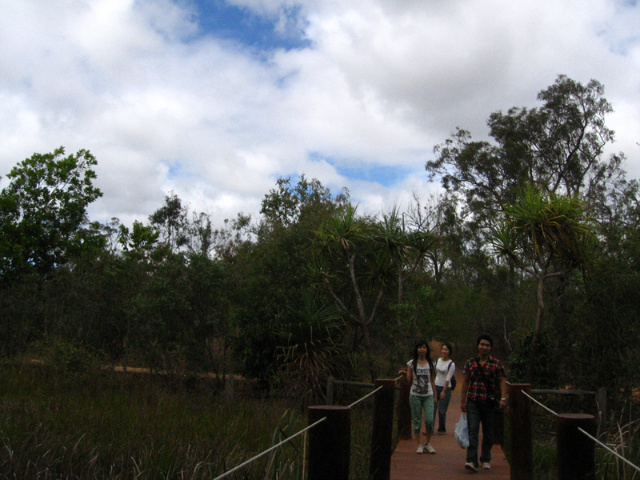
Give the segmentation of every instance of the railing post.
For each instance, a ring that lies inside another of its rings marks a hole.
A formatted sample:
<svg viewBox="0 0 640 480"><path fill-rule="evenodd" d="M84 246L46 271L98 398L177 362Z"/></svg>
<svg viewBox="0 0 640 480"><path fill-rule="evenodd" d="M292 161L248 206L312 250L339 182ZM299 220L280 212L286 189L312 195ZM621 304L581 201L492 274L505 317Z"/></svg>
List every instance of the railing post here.
<svg viewBox="0 0 640 480"><path fill-rule="evenodd" d="M531 394L531 384L509 384L508 388L510 432L510 447L511 455L510 476L511 480L533 480L533 473L532 434L532 407L531 402L523 393Z"/></svg>
<svg viewBox="0 0 640 480"><path fill-rule="evenodd" d="M374 382L375 389L382 387L374 396L373 424L370 463L370 467L369 480L389 480L390 476L390 472L392 447L395 384L395 380L391 379L379 379Z"/></svg>
<svg viewBox="0 0 640 480"><path fill-rule="evenodd" d="M399 390L396 407L397 427L397 431L400 438L404 440L409 440L412 438L411 415L409 400L410 390L411 386L407 380L406 376L403 375L399 382Z"/></svg>
<svg viewBox="0 0 640 480"><path fill-rule="evenodd" d="M327 380L327 404L329 405L333 405L334 401L334 391L335 385L334 378L333 376L329 376Z"/></svg>
<svg viewBox="0 0 640 480"><path fill-rule="evenodd" d="M605 387L602 387L597 390L596 395L596 402L598 410L598 439L606 439L607 435L607 395Z"/></svg>
<svg viewBox="0 0 640 480"><path fill-rule="evenodd" d="M340 406L309 406L308 411L309 426L326 416L326 420L309 430L309 457L308 465L309 471L308 480L325 480L329 479L342 480L348 480L349 476L351 433L351 408Z"/></svg>
<svg viewBox="0 0 640 480"><path fill-rule="evenodd" d="M583 480L595 478L595 443L588 437L577 429L581 428L595 437L596 433L596 421L594 415L582 414L559 414L556 419L557 431L558 480Z"/></svg>
<svg viewBox="0 0 640 480"><path fill-rule="evenodd" d="M231 400L233 400L235 395L235 378L233 374L229 372L227 381L225 384L224 389L224 393L227 398Z"/></svg>

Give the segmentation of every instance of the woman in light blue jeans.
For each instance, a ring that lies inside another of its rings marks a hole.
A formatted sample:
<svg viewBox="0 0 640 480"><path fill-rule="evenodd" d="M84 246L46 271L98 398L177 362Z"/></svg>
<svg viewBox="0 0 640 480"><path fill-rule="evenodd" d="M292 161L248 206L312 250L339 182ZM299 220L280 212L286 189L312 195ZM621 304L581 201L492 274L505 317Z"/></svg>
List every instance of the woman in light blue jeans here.
<svg viewBox="0 0 640 480"><path fill-rule="evenodd" d="M407 368L400 372L407 374L407 379L411 384L409 401L411 409L413 429L418 443L416 453L425 453L436 454L435 449L429 444L433 431L435 407L435 374L433 362L430 357L429 344L425 341L421 341L416 344L413 354L413 359L407 362ZM425 431L420 428L424 417Z"/></svg>

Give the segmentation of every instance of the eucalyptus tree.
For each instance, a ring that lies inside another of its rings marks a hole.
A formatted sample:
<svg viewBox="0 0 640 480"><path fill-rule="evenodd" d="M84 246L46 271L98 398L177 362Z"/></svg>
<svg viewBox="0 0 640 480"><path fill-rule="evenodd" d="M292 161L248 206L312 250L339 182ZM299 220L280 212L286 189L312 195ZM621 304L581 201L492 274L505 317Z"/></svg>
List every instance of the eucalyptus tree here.
<svg viewBox="0 0 640 480"><path fill-rule="evenodd" d="M499 226L506 206L516 204L522 191L532 184L542 194L564 195L581 199L589 216L594 218L602 212L608 193L625 175L621 167L624 157L622 153L606 155L606 147L614 141L614 132L606 126L606 118L612 111L612 106L604 97L604 87L594 79L584 85L561 74L553 84L537 94L542 106L532 108L514 107L505 112L496 112L490 115L488 122L490 141L474 141L468 131L458 128L450 139L435 148L436 158L425 165L431 180L438 179L457 205L464 227L465 249L485 264L498 266L490 256L491 252L487 247L493 231ZM514 271L515 264L511 264L511 284L517 273L527 274L525 270Z"/></svg>
<svg viewBox="0 0 640 480"><path fill-rule="evenodd" d="M162 206L149 216L150 225L158 231L160 241L172 252L177 252L188 243L189 231L188 208L182 204L181 199L173 192L166 195L164 203Z"/></svg>
<svg viewBox="0 0 640 480"><path fill-rule="evenodd" d="M610 184L624 174L620 167L625 157L622 153L605 156L605 147L614 141L614 132L605 125L606 116L612 112L612 105L603 97L604 87L594 79L585 86L561 74L554 84L537 95L543 106L536 108L512 107L507 113L497 112L490 115L488 122L490 136L494 141L473 141L470 132L458 128L453 136L435 148L436 159L427 162L426 169L431 180L440 179L445 190L463 200L463 211L469 222L489 233L492 224L504 205L514 203L519 193L529 185L534 185L541 191L581 197L587 202L587 207L600 199Z"/></svg>

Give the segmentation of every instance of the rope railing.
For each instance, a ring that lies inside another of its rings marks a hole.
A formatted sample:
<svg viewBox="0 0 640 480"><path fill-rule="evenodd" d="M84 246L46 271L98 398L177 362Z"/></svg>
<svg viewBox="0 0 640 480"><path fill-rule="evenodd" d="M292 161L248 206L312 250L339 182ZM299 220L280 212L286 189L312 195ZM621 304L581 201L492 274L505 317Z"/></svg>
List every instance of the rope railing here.
<svg viewBox="0 0 640 480"><path fill-rule="evenodd" d="M362 397L351 404L350 403L349 408L353 408L354 407L368 398L372 396L383 388L381 385L380 387L379 387L368 394Z"/></svg>
<svg viewBox="0 0 640 480"><path fill-rule="evenodd" d="M553 415L553 416L558 417L558 413L555 412L525 392L521 390L521 393L527 397L535 403Z"/></svg>
<svg viewBox="0 0 640 480"><path fill-rule="evenodd" d="M317 421L300 431L275 445L239 465L219 476L214 478L214 480L219 480L225 478L235 472L243 468L274 450L278 448L308 431L321 423L326 420L326 416Z"/></svg>
<svg viewBox="0 0 640 480"><path fill-rule="evenodd" d="M350 403L349 408L353 408L354 407L368 398L372 396L383 388L382 386L381 386L376 389L369 393L369 394L365 395L351 404ZM395 383L396 382L403 377L399 376L394 379Z"/></svg>
<svg viewBox="0 0 640 480"><path fill-rule="evenodd" d="M599 440L581 427L577 427L577 431L581 432L584 435L591 440L596 444L603 448L612 455L619 459L640 473L640 467L634 464L609 446ZM533 397L523 390L519 390L520 393L545 410L555 417L560 417L560 415Z"/></svg>
<svg viewBox="0 0 640 480"><path fill-rule="evenodd" d="M597 444L621 460L626 463L640 473L640 468L622 456L617 452L606 445L581 428L577 429Z"/></svg>
<svg viewBox="0 0 640 480"><path fill-rule="evenodd" d="M255 461L263 457L273 451L277 449L301 435L305 434L312 429L321 423L327 420L327 417L323 417L310 425L273 446L249 459L239 465L217 477L212 480L221 480L249 465ZM351 409L360 403L379 392L379 391L385 387L381 386L360 398L347 407L347 408ZM403 377L399 376L393 380L396 382Z"/></svg>

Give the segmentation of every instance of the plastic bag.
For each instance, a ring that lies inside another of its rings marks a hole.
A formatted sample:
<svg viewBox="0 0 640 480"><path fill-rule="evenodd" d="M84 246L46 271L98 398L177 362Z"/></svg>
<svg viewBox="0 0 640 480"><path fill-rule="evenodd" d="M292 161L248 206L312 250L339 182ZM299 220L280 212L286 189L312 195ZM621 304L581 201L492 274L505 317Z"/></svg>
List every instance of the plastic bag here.
<svg viewBox="0 0 640 480"><path fill-rule="evenodd" d="M454 434L456 440L461 448L468 448L469 444L469 438L468 429L467 416L465 412L463 412L460 417L455 427Z"/></svg>

